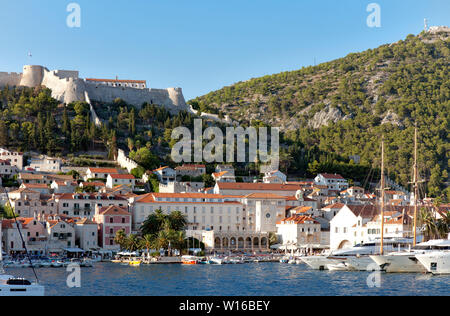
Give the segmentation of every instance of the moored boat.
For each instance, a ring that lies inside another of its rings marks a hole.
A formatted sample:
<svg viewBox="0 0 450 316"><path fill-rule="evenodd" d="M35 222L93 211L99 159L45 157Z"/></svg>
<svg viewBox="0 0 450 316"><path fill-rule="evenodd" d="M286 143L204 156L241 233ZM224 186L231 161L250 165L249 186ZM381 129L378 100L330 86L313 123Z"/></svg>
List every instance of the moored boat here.
<svg viewBox="0 0 450 316"><path fill-rule="evenodd" d="M187 265L194 265L198 264L198 258L194 256L189 256L185 255L187 256L182 256L182 264Z"/></svg>
<svg viewBox="0 0 450 316"><path fill-rule="evenodd" d="M416 257L420 263L424 266L427 272L434 274L450 274L450 251L436 251L422 254L417 254Z"/></svg>

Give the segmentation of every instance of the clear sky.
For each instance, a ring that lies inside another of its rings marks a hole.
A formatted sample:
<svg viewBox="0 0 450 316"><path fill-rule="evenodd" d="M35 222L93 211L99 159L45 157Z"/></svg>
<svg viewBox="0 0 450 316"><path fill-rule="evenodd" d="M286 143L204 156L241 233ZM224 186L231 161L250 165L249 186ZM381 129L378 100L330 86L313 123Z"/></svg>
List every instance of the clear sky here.
<svg viewBox="0 0 450 316"><path fill-rule="evenodd" d="M150 88L182 87L186 100L234 83L263 75L298 69L304 66L327 61L405 38L409 34L418 34L423 30L424 18L428 18L430 25L450 25L450 0L315 0L129 0L125 1L109 0L46 0L42 1L0 0L0 22L1 36L0 57L0 71L21 72L23 64L34 64L43 65L50 69L80 70L80 77L114 78L146 80ZM77 2L81 8L81 28L69 28L65 22L69 13L65 10L70 2ZM366 11L367 5L374 2L381 6L381 28L368 28L366 21L370 13Z"/></svg>

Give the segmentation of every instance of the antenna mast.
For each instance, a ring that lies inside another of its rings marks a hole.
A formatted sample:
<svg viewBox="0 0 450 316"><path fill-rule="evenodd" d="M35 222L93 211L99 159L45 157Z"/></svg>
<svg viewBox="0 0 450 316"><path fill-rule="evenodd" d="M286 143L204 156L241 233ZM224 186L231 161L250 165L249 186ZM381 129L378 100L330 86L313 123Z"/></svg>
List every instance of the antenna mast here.
<svg viewBox="0 0 450 316"><path fill-rule="evenodd" d="M417 157L417 124L415 127L415 132L414 159L414 174L413 178L414 194L414 218L413 233L414 237L413 242L413 246L416 246L417 240L417 210L418 190L418 178Z"/></svg>
<svg viewBox="0 0 450 316"><path fill-rule="evenodd" d="M384 212L385 186L384 165L384 137L383 135L382 141L382 145L381 170L381 239L380 250L380 254L383 255L384 249Z"/></svg>

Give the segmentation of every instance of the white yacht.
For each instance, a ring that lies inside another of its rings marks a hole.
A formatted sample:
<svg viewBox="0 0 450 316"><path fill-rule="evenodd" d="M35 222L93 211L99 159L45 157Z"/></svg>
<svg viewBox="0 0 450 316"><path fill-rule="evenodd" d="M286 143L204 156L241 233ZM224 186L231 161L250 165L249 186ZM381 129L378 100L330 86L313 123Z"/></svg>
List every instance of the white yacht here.
<svg viewBox="0 0 450 316"><path fill-rule="evenodd" d="M376 239L375 241L359 244L347 249L337 250L325 255L301 257L299 258L311 268L317 270L328 270L327 265L337 265L341 263L346 263L346 266L351 270L366 271L370 265L374 263L369 256L378 253L380 249L380 240ZM406 249L411 245L412 241L408 238L384 238L384 248L386 251L390 251Z"/></svg>
<svg viewBox="0 0 450 316"><path fill-rule="evenodd" d="M433 274L450 274L450 251L448 250L446 251L435 251L422 254L417 254L416 257L420 263L424 266L427 271Z"/></svg>
<svg viewBox="0 0 450 316"><path fill-rule="evenodd" d="M44 286L34 283L22 278L18 278L10 275L5 274L2 263L2 254L0 249L0 296L44 296Z"/></svg>
<svg viewBox="0 0 450 316"><path fill-rule="evenodd" d="M432 240L418 244L410 250L402 252L395 252L384 255L374 255L370 256L375 263L384 271L388 273L422 273L427 271L424 265L420 263L416 255L429 253L440 250L450 250L450 240L441 239L439 240Z"/></svg>

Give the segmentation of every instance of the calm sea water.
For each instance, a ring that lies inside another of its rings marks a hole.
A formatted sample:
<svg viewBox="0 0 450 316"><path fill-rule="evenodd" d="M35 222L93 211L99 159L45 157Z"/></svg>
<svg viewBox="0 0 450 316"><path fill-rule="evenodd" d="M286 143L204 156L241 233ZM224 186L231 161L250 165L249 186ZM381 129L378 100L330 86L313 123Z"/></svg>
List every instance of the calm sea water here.
<svg viewBox="0 0 450 316"><path fill-rule="evenodd" d="M81 268L81 288L67 288L66 281L69 274L64 268L56 268L36 269L41 282L46 286L46 295L53 296L63 296L80 295L85 296L98 295L103 296L108 295L116 296L120 295L169 296L175 295L188 296L209 296L213 295L234 296L262 296L345 295L450 295L450 276L434 276L426 274L389 274L381 273L381 286L377 288L369 288L367 284L368 272L343 272L317 271L309 270L306 265L292 265L277 263L266 263L223 265L143 265L139 267L133 267L110 263L98 263L92 268ZM10 274L31 278L33 274L31 269L16 268L6 270Z"/></svg>

